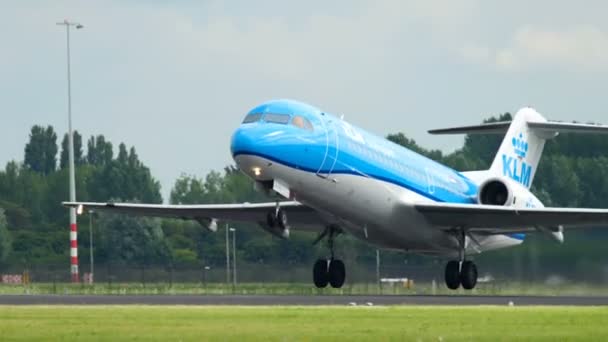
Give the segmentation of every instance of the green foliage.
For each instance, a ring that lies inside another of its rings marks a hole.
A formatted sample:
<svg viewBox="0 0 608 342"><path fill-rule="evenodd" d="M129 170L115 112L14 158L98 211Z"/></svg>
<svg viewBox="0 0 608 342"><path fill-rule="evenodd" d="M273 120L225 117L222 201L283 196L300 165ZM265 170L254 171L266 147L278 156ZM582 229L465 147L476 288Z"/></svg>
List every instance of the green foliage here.
<svg viewBox="0 0 608 342"><path fill-rule="evenodd" d="M30 169L35 172L43 174L48 174L54 171L56 167L57 143L56 145L57 136L52 126L46 128L36 125L31 129L29 142L27 144L25 148L24 164Z"/></svg>
<svg viewBox="0 0 608 342"><path fill-rule="evenodd" d="M98 250L100 261L105 261L135 265L162 264L168 260L170 255L169 245L164 238L164 234L159 219L144 217L136 217L127 215L111 214L101 214L97 221L98 231Z"/></svg>
<svg viewBox="0 0 608 342"><path fill-rule="evenodd" d="M104 135L98 135L97 137L91 136L87 143L87 162L91 165L100 166L108 164L112 161L113 157L113 147L111 143L106 141Z"/></svg>
<svg viewBox="0 0 608 342"><path fill-rule="evenodd" d="M74 130L73 133L74 157L74 165L81 165L85 163L82 146L82 137L78 131ZM60 156L60 169L68 168L69 158L69 138L67 132L63 138L61 145L62 148Z"/></svg>
<svg viewBox="0 0 608 342"><path fill-rule="evenodd" d="M2 208L0 208L0 265L6 260L8 256L11 251L12 245L12 241L10 231L9 233L6 217Z"/></svg>

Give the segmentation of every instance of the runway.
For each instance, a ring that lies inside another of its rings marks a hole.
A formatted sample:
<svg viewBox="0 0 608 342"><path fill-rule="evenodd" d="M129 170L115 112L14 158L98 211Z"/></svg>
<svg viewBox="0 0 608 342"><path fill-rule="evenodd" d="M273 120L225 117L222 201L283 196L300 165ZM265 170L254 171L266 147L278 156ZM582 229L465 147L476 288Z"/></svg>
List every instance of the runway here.
<svg viewBox="0 0 608 342"><path fill-rule="evenodd" d="M368 306L373 305L435 305L458 306L497 305L532 306L536 305L555 306L608 306L608 297L584 296L469 296L450 295L448 296L404 295L341 295L337 296L273 295L113 295L0 295L0 305L226 305L259 306L292 305L298 306L325 305L337 306L356 305Z"/></svg>

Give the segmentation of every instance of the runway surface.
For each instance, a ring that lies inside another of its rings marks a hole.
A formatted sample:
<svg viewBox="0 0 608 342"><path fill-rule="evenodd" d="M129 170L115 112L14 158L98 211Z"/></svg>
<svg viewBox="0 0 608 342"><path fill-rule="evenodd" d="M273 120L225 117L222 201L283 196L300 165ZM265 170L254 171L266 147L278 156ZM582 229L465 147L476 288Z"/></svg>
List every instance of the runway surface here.
<svg viewBox="0 0 608 342"><path fill-rule="evenodd" d="M316 296L282 295L116 295L112 296L90 295L0 295L0 305L238 305L251 306L274 305L387 305L446 305L450 306L477 305L508 305L512 303L517 306L546 305L551 306L559 305L574 306L608 306L608 297L580 296L460 296L456 295L444 296L409 295L408 296L388 295L379 296L369 295Z"/></svg>

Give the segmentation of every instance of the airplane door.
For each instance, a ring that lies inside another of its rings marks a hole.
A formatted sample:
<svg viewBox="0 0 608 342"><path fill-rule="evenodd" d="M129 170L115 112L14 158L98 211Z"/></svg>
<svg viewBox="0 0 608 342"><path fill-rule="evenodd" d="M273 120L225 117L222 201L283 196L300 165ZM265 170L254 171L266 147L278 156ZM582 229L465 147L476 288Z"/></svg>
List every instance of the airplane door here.
<svg viewBox="0 0 608 342"><path fill-rule="evenodd" d="M322 113L321 118L322 124L325 131L326 143L326 148L320 166L316 173L319 177L326 178L334 171L337 161L339 150L339 137L337 127L335 121L336 119Z"/></svg>

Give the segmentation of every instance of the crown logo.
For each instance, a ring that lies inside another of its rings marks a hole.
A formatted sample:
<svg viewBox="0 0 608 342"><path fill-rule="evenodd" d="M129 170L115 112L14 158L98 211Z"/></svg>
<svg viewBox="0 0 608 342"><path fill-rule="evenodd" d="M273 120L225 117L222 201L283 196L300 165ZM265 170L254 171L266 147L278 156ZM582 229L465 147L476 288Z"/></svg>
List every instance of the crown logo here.
<svg viewBox="0 0 608 342"><path fill-rule="evenodd" d="M512 140L512 144L514 148L514 151L517 156L521 158L525 158L527 154L528 150L528 144L525 140L522 133L520 133L519 136L513 137Z"/></svg>

